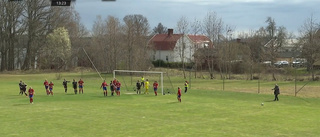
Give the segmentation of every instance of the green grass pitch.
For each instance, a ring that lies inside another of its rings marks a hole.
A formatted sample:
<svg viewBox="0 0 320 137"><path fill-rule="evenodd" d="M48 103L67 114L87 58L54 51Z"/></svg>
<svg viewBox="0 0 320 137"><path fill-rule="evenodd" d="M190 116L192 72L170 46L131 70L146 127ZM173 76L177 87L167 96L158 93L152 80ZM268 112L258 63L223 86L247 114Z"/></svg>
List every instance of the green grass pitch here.
<svg viewBox="0 0 320 137"><path fill-rule="evenodd" d="M121 137L126 136L139 137L143 136L150 137L178 137L233 136L239 137L244 136L251 136L255 137L259 136L272 137L276 136L299 137L304 136L311 137L320 135L320 102L319 98L305 98L281 95L279 102L272 102L273 94L244 93L215 90L202 88L202 85L212 85L211 81L201 81L201 88L194 84L192 89L186 94L182 93L182 103L178 103L175 94L154 96L153 91L148 95L137 95L132 91L123 91L121 97L113 96L104 97L101 88L100 90L101 79L92 73L81 75L85 82L84 94L73 95L70 82L68 93L65 95L61 80L55 80L55 73L51 74L32 74L18 75L0 74L0 136L6 137L13 136L34 137L32 136L47 137L58 137L63 136L67 137L90 136L95 137L100 136ZM29 104L29 98L17 94L19 93L18 83L20 79L24 81L35 89L34 104ZM47 96L44 89L43 84L44 79L53 80L55 85L54 90L54 96ZM73 73L63 73L62 78L79 80L81 74ZM184 81L177 78L172 78L173 83L175 88ZM260 106L263 101L264 106ZM197 83L196 79L193 83Z"/></svg>

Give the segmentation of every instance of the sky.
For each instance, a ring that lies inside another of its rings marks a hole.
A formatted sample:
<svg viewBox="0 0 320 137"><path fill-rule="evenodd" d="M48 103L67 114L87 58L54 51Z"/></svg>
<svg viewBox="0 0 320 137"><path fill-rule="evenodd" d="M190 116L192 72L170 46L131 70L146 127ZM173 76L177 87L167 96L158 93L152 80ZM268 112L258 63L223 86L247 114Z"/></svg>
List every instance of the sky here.
<svg viewBox="0 0 320 137"><path fill-rule="evenodd" d="M225 25L231 26L234 30L234 32L245 32L258 29L267 26L265 22L268 17L272 17L275 21L277 26L282 26L286 27L289 33L293 33L297 35L305 21L312 16L318 22L320 22L320 0L116 0L112 2L100 0L76 0L75 7L80 14L82 23L86 26L88 30L91 30L94 22L99 14L104 20L110 15L119 18L121 21L126 15L135 14L140 14L147 18L150 25L150 29L152 29L158 25L158 23L162 23L166 27L175 29L178 21L182 16L186 17L191 23L196 19L201 21L210 12L216 12L217 16L221 18Z"/></svg>

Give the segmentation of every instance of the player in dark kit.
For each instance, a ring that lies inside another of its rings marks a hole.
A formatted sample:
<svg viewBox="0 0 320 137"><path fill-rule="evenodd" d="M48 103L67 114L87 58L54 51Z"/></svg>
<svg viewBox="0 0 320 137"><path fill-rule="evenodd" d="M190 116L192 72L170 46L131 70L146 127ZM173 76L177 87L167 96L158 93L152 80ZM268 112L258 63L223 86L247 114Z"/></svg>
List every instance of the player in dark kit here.
<svg viewBox="0 0 320 137"><path fill-rule="evenodd" d="M138 80L136 84L136 86L137 94L141 94L141 84L139 80Z"/></svg>
<svg viewBox="0 0 320 137"><path fill-rule="evenodd" d="M19 96L21 93L21 95L25 94L27 97L26 88L27 86L24 82L20 81L19 85L20 91Z"/></svg>
<svg viewBox="0 0 320 137"><path fill-rule="evenodd" d="M178 87L177 98L180 103L181 101L181 91L180 87Z"/></svg>
<svg viewBox="0 0 320 137"><path fill-rule="evenodd" d="M276 83L275 86L272 90L274 90L274 94L275 98L273 101L279 101L278 95L280 94L280 90L278 85Z"/></svg>
<svg viewBox="0 0 320 137"><path fill-rule="evenodd" d="M31 86L28 91L30 100L30 103L33 104L33 96L35 93L33 88Z"/></svg>
<svg viewBox="0 0 320 137"><path fill-rule="evenodd" d="M114 96L115 84L114 86L113 81L110 81L110 86L111 96Z"/></svg>
<svg viewBox="0 0 320 137"><path fill-rule="evenodd" d="M77 94L77 83L74 78L72 84L73 85L74 93Z"/></svg>
<svg viewBox="0 0 320 137"><path fill-rule="evenodd" d="M103 88L104 96L107 96L107 86L108 86L105 80L104 80L102 84L101 85L100 89Z"/></svg>
<svg viewBox="0 0 320 137"><path fill-rule="evenodd" d="M66 79L64 79L63 83L62 83L64 87L65 91L66 94L67 92L67 83L71 82L70 81L66 81Z"/></svg>

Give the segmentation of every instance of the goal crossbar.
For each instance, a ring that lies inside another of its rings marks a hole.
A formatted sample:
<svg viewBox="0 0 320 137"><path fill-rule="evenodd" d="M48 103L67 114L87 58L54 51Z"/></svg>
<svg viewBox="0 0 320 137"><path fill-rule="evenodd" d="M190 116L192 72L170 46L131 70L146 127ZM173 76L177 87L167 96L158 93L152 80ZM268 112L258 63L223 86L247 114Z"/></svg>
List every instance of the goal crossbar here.
<svg viewBox="0 0 320 137"><path fill-rule="evenodd" d="M126 70L113 70L113 78L115 78L115 76L116 72L120 72L133 73L145 73L160 74L161 76L161 89L162 95L164 95L163 84L163 73L164 73L166 72L151 71L140 71Z"/></svg>

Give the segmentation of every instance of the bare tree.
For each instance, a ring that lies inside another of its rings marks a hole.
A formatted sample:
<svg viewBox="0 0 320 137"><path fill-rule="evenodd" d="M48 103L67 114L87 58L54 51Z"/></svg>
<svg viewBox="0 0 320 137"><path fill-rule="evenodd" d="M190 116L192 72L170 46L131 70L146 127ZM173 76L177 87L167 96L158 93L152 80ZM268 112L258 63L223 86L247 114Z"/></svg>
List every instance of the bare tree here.
<svg viewBox="0 0 320 137"><path fill-rule="evenodd" d="M147 19L147 18L142 15L138 14L133 14L135 15L127 15L123 18L124 24L124 28L123 26L124 31L126 46L126 53L122 54L127 56L126 68L130 70L139 69L147 69L150 63L151 62L147 59L149 58L147 52L147 44L149 33L149 23Z"/></svg>
<svg viewBox="0 0 320 137"><path fill-rule="evenodd" d="M1 20L0 21L0 25L1 29L0 30L0 34L1 38L0 43L1 51L0 49L1 57L1 71L5 70L5 69L10 71L15 69L15 54L18 37L20 37L23 31L22 25L22 21L23 3L19 2L12 1L8 1L4 0L6 1L0 1L0 16Z"/></svg>
<svg viewBox="0 0 320 137"><path fill-rule="evenodd" d="M195 18L192 24L191 25L191 29L190 29L192 34L196 36L197 35L201 33L202 31L202 27L201 23L202 25L201 21ZM201 53L199 56L199 54L195 54L191 56L195 57L194 58L194 66L193 66L195 70L195 78L197 78L197 66L202 64L201 61L200 57ZM195 42L194 45L194 46L189 49L193 48L193 49L195 52L196 53L196 52L199 48L196 44Z"/></svg>
<svg viewBox="0 0 320 137"><path fill-rule="evenodd" d="M107 56L109 64L109 69L110 71L116 69L117 69L118 62L120 57L119 54L116 54L121 50L123 50L123 44L121 44L121 35L122 33L120 20L118 18L111 16L107 16L109 17L105 20L106 24L106 29L107 35L106 33L107 44L107 52L108 56Z"/></svg>
<svg viewBox="0 0 320 137"><path fill-rule="evenodd" d="M260 65L262 59L263 59L261 55L263 54L263 50L262 52L263 47L264 37L262 37L259 35L259 31L254 31L252 30L239 35L240 39L245 41L242 46L241 48L243 59L243 63L245 64L245 68L248 68L244 71L248 71L246 72L249 73L249 79L252 80L253 80L253 76L254 72L253 70L255 65Z"/></svg>
<svg viewBox="0 0 320 137"><path fill-rule="evenodd" d="M35 67L35 63L37 58L37 53L40 46L43 45L44 41L43 41L45 38L47 33L48 17L47 19L50 9L50 5L49 1L45 0L25 0L26 5L24 10L25 12L24 16L25 18L25 23L27 30L27 35L28 37L26 51L26 55L22 69L28 70L29 69Z"/></svg>
<svg viewBox="0 0 320 137"><path fill-rule="evenodd" d="M266 55L270 57L271 61L271 65L272 64L274 64L275 61L278 56L278 52L279 50L285 43L287 35L286 28L281 26L282 27L278 27L277 28L276 23L273 18L269 17L267 17L266 23L268 24L266 28L265 27L266 33L267 33L266 38L270 44L267 44L266 47ZM275 72L273 71L272 73L273 80L276 81ZM272 65L272 69L274 70L274 66Z"/></svg>
<svg viewBox="0 0 320 137"><path fill-rule="evenodd" d="M110 62L106 62L107 51L106 51L108 44L106 37L107 33L107 31L106 22L102 19L103 18L99 15L94 23L92 30L92 39L93 43L84 47L88 53L93 62L95 62L97 68L101 70L105 70L108 63ZM83 54L79 54L80 59L83 60L87 60L87 56ZM99 56L94 56L97 55Z"/></svg>
<svg viewBox="0 0 320 137"><path fill-rule="evenodd" d="M203 21L203 30L205 35L212 41L214 46L214 50L208 51L208 53L206 56L208 57L207 60L208 67L211 79L215 78L214 77L214 72L215 64L218 64L219 69L221 78L223 77L222 72L222 61L223 63L222 56L223 54L221 48L220 43L221 45L221 37L223 34L223 22L221 18L219 18L215 12L208 12Z"/></svg>
<svg viewBox="0 0 320 137"><path fill-rule="evenodd" d="M307 60L307 66L309 71L311 71L312 76L312 80L315 80L315 77L313 65L315 62L320 60L320 24L316 22L312 14L311 17L305 20L305 22L302 26L300 32L300 38L299 42L302 46L302 56L306 58Z"/></svg>
<svg viewBox="0 0 320 137"><path fill-rule="evenodd" d="M188 34L189 30L189 22L188 22L186 17L182 16L177 23L177 32L180 34L182 34L182 38L180 38L176 47L175 48L175 49L177 52L182 64L182 68L184 77L184 79L186 79L185 68L185 63L188 57L187 58L186 54L191 54L191 48L190 43L185 43L188 41L188 37L186 35ZM190 51L188 51L188 48L190 48ZM186 53L187 52L189 53Z"/></svg>

